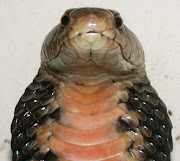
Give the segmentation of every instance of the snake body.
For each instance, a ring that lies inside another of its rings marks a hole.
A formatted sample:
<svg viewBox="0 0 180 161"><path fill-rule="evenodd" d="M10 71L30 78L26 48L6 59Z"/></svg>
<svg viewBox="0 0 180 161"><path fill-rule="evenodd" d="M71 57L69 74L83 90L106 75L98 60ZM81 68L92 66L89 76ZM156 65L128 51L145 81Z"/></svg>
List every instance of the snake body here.
<svg viewBox="0 0 180 161"><path fill-rule="evenodd" d="M121 161L170 161L170 153L172 150L172 140L171 133L172 125L165 105L151 85L145 71L144 54L143 48L134 33L125 26L121 16L117 11L97 8L77 8L67 10L61 18L61 23L56 26L46 37L42 46L41 57L41 66L37 74L30 85L26 89L15 108L14 117L11 128L12 136L12 141L13 161Z"/></svg>

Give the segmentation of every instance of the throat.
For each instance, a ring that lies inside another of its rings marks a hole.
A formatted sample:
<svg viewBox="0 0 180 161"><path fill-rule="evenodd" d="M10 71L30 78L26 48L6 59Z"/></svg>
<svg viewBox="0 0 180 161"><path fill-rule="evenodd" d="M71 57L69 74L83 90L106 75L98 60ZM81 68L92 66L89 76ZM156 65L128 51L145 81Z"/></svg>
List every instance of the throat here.
<svg viewBox="0 0 180 161"><path fill-rule="evenodd" d="M105 82L112 82L112 80L109 75L105 74L88 74L86 75L73 75L70 77L69 78L74 84L82 86L97 86L104 83Z"/></svg>

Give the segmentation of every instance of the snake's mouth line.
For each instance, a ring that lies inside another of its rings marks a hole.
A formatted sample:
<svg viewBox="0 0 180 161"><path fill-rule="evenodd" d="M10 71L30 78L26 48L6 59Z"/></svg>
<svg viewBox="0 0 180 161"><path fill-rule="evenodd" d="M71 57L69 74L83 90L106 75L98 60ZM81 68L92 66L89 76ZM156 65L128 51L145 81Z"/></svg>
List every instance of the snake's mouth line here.
<svg viewBox="0 0 180 161"><path fill-rule="evenodd" d="M99 33L96 31L90 31L86 32L87 34L90 33Z"/></svg>

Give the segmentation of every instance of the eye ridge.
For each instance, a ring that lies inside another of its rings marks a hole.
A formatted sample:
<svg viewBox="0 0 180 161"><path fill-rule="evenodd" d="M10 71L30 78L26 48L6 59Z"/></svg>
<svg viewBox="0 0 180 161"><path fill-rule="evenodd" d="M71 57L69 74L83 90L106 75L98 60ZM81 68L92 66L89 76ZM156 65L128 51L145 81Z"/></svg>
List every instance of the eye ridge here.
<svg viewBox="0 0 180 161"><path fill-rule="evenodd" d="M69 16L68 15L64 15L61 19L61 24L64 28L69 22Z"/></svg>

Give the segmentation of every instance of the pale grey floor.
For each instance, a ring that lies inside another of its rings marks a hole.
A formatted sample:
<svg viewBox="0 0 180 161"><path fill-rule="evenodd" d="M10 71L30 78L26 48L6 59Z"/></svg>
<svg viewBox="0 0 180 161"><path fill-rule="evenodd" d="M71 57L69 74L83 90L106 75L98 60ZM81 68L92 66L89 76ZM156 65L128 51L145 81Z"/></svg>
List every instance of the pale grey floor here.
<svg viewBox="0 0 180 161"><path fill-rule="evenodd" d="M60 20L61 16L66 9L74 7L83 7L88 6L109 8L114 9L120 12L126 25L136 34L142 43L146 54L146 60L147 72L152 83L167 106L172 112L171 118L174 126L173 132L174 144L173 161L179 161L180 145L180 108L179 103L180 81L180 0L153 0L149 1L143 0L122 0L90 0L86 1L82 0L69 0L65 1L59 0L40 0L36 1L32 0L0 0L0 160L6 161L10 161L9 157L10 151L10 125L13 115L14 108L19 98L22 94L25 88L32 80L38 69L40 60L40 50L42 42L45 36Z"/></svg>

